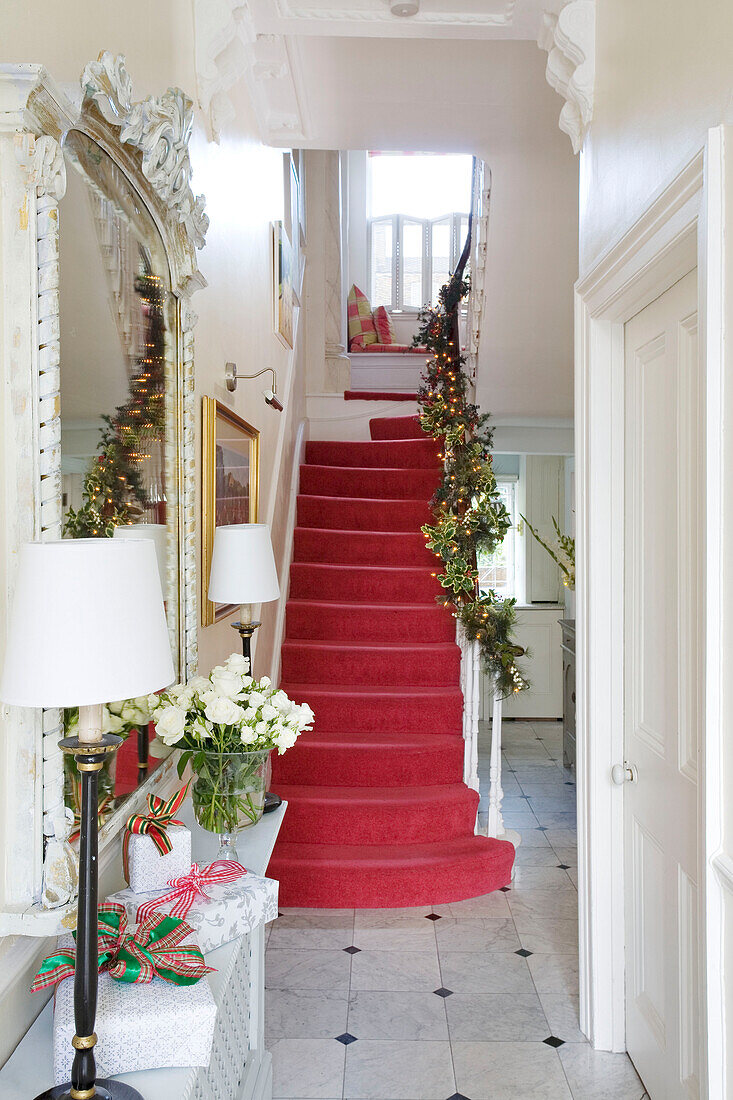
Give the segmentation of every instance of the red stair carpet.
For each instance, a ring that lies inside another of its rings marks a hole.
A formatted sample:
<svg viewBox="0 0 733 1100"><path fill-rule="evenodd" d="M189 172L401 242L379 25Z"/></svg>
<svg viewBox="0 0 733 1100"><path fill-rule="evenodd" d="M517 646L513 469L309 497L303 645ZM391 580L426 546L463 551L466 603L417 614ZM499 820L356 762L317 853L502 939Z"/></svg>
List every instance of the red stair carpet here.
<svg viewBox="0 0 733 1100"><path fill-rule="evenodd" d="M462 701L454 618L434 601L440 589L433 575L437 560L427 551L420 525L431 520L429 501L440 477L436 445L421 433L415 416L371 420L371 442L309 442L301 477L282 663L282 687L297 701L308 701L316 715L315 728L274 763L273 789L290 803L268 873L280 881L280 905L331 908L398 907L456 901L483 894L509 884L514 853L512 844L474 836L478 796L463 783Z"/></svg>

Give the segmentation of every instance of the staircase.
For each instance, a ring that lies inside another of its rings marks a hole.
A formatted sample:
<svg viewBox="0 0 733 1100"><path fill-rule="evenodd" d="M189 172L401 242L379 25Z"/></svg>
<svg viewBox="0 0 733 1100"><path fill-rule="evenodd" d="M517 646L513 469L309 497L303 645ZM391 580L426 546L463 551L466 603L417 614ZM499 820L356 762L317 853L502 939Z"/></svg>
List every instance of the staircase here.
<svg viewBox="0 0 733 1100"><path fill-rule="evenodd" d="M460 652L455 642L455 620L437 602L436 559L427 550L420 526L431 519L429 500L440 478L436 444L421 433L416 417L372 419L370 442L309 442L301 472L285 640L282 650L282 686L294 700L309 702L316 715L315 728L274 763L273 788L290 803L268 873L280 881L280 904L287 907L392 907L441 903L476 896L509 884L515 848L510 843L473 835L479 795L463 783L463 698L460 688Z"/></svg>

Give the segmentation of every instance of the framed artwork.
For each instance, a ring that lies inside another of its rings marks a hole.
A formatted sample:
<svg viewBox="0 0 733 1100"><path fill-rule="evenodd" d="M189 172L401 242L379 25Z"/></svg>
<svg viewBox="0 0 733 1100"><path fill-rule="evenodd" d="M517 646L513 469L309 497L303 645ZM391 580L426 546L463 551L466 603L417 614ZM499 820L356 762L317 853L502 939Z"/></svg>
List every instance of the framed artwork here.
<svg viewBox="0 0 733 1100"><path fill-rule="evenodd" d="M214 398L203 397L202 466L202 486L203 520L201 617L203 626L210 625L236 611L236 605L215 604L208 600L208 588L215 528L229 524L256 523L258 519L260 432Z"/></svg>
<svg viewBox="0 0 733 1100"><path fill-rule="evenodd" d="M295 300L293 282L293 258L291 245L282 221L273 222L273 311L274 331L284 346L292 350Z"/></svg>

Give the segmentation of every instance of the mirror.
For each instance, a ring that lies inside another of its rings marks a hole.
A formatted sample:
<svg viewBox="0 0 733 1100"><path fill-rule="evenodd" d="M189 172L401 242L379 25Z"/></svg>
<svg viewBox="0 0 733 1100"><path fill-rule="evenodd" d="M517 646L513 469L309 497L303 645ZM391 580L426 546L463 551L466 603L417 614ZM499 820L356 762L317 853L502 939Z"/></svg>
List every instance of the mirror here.
<svg viewBox="0 0 733 1100"><path fill-rule="evenodd" d="M64 537L148 537L155 541L176 672L180 672L179 526L178 489L180 402L177 305L164 246L152 216L120 167L86 133L71 129L64 138L63 149L67 167L67 190L59 209L61 412L61 479ZM148 722L145 702L124 707L112 700L105 716L107 729L126 738L100 777L100 823L143 781L158 762L148 755ZM73 757L65 757L65 804L78 812L78 786ZM65 722L68 734L76 715L67 711Z"/></svg>

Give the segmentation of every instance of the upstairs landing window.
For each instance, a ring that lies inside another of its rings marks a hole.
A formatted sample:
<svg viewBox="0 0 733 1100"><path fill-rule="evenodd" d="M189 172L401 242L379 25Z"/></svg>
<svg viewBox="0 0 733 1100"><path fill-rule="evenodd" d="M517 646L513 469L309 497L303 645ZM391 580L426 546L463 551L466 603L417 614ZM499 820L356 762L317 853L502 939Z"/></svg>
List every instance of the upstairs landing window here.
<svg viewBox="0 0 733 1100"><path fill-rule="evenodd" d="M368 159L368 221L370 297L373 306L383 305L393 312L416 312L427 304L435 304L438 292L455 268L465 242L471 198L473 158L469 156L370 153Z"/></svg>

